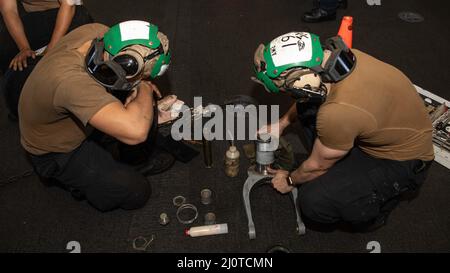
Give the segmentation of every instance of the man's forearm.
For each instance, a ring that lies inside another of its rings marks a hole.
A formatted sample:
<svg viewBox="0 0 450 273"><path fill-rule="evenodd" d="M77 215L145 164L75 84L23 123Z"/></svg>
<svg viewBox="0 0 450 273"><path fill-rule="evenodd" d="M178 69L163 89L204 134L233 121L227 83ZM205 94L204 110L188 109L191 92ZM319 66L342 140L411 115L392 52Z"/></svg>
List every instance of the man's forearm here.
<svg viewBox="0 0 450 273"><path fill-rule="evenodd" d="M126 108L135 121L138 126L143 126L143 130L148 131L153 121L153 103L154 105L153 96L153 92L150 86L143 82L138 87L138 92L136 98L127 105Z"/></svg>
<svg viewBox="0 0 450 273"><path fill-rule="evenodd" d="M70 5L63 1L59 9L55 25L51 39L48 44L48 47L51 48L65 35L69 28L71 24L72 20L74 16L76 7L74 5Z"/></svg>
<svg viewBox="0 0 450 273"><path fill-rule="evenodd" d="M283 116L284 117L280 118L280 126L284 127L284 128L288 126L292 123L297 119L297 113L296 104L294 103L290 108Z"/></svg>
<svg viewBox="0 0 450 273"><path fill-rule="evenodd" d="M305 160L300 167L291 173L291 177L292 179L295 184L300 184L313 180L318 177L326 173L328 169L323 169L318 166L313 165L309 160Z"/></svg>

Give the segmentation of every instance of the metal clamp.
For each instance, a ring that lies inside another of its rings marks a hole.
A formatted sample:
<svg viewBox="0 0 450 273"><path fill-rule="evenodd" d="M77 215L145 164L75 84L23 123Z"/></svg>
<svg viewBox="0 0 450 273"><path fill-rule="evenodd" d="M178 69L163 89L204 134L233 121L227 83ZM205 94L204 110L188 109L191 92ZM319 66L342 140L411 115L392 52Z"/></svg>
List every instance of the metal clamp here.
<svg viewBox="0 0 450 273"><path fill-rule="evenodd" d="M144 238L146 237L140 236L136 237L133 241L133 247L135 250L142 251L146 251L148 246L152 243L154 239L154 235L152 235L150 239ZM142 244L139 244L139 242L142 242Z"/></svg>

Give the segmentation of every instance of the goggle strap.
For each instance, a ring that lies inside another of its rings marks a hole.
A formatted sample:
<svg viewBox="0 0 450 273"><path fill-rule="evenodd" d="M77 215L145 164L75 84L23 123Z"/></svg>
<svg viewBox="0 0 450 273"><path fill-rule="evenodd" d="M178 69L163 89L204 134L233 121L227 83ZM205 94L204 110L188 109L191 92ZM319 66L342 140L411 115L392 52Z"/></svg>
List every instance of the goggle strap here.
<svg viewBox="0 0 450 273"><path fill-rule="evenodd" d="M104 44L103 40L99 39L95 39L93 43L94 49L95 47L94 56L94 64L99 65L103 64L103 60Z"/></svg>
<svg viewBox="0 0 450 273"><path fill-rule="evenodd" d="M164 53L162 45L160 45L154 52L143 58L144 59L144 63Z"/></svg>

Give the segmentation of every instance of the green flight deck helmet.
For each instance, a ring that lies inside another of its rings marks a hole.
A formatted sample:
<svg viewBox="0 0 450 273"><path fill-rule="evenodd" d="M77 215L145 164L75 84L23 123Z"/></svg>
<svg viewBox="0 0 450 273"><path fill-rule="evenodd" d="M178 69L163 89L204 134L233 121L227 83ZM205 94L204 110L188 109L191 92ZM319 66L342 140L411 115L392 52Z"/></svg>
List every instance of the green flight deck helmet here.
<svg viewBox="0 0 450 273"><path fill-rule="evenodd" d="M266 90L272 93L279 93L282 86L285 82L285 77L283 77L288 71L309 69L314 70L319 70L323 60L324 54L318 35L305 32L290 32L276 38L266 45L260 44L254 55L254 68L257 80L265 86Z"/></svg>
<svg viewBox="0 0 450 273"><path fill-rule="evenodd" d="M153 79L164 74L170 64L171 58L168 39L163 33L159 31L157 26L145 21L133 20L123 22L113 26L106 32L103 38L95 40L86 57L86 67L88 71L99 83L108 88L115 90L130 90L135 86L143 79ZM109 58L104 58L104 52L109 53Z"/></svg>

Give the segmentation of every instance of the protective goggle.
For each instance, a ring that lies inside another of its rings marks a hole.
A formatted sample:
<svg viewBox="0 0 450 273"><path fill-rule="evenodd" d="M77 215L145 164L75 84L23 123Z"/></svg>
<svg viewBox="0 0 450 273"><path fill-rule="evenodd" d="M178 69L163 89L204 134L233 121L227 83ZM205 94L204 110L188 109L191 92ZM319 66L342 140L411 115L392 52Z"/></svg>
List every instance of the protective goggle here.
<svg viewBox="0 0 450 273"><path fill-rule="evenodd" d="M323 70L319 66L318 71L321 75L324 82L338 82L342 80L350 74L354 68L356 63L356 58L352 51L350 50L339 36L328 39L325 48L331 51L331 54Z"/></svg>
<svg viewBox="0 0 450 273"><path fill-rule="evenodd" d="M121 54L114 56L111 60L105 61L103 57L104 49L104 45L102 41L96 40L91 47L86 57L86 68L91 75L102 85L112 90L130 90L140 83L142 76L153 78L162 75L166 70L170 62L170 53L165 54L162 45L161 45L153 52L144 58L138 51L131 49L127 49ZM160 56L156 62L150 74L148 75L143 75L145 63L158 56Z"/></svg>

